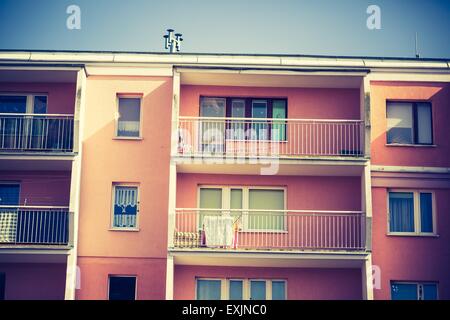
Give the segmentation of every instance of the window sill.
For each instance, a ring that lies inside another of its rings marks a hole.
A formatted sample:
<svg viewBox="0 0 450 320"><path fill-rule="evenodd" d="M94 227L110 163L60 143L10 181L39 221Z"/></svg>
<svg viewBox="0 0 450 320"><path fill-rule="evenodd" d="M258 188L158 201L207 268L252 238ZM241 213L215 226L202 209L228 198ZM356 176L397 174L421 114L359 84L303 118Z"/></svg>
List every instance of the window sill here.
<svg viewBox="0 0 450 320"><path fill-rule="evenodd" d="M386 143L385 146L388 147L405 147L422 148L436 148L437 146L438 145L432 144L428 145L424 144L392 144Z"/></svg>
<svg viewBox="0 0 450 320"><path fill-rule="evenodd" d="M113 140L126 140L139 141L143 140L143 137L120 137L117 136L113 137Z"/></svg>
<svg viewBox="0 0 450 320"><path fill-rule="evenodd" d="M138 228L120 228L116 227L114 228L110 228L107 230L111 231L128 232L138 232L141 230Z"/></svg>
<svg viewBox="0 0 450 320"><path fill-rule="evenodd" d="M426 233L422 233L398 232L389 232L388 231L387 236L400 237L417 237L434 238L438 238L440 237L439 234Z"/></svg>

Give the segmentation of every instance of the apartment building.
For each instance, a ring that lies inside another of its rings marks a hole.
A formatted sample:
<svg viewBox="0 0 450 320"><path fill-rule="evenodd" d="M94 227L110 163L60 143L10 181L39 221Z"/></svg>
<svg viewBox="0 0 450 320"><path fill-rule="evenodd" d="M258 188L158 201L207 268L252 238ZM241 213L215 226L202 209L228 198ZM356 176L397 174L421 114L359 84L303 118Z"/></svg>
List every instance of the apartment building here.
<svg viewBox="0 0 450 320"><path fill-rule="evenodd" d="M89 52L22 52L0 51L0 299L248 299L450 299L450 238L448 233L450 205L450 128L445 124L450 117L450 61L443 60L264 55L233 55Z"/></svg>

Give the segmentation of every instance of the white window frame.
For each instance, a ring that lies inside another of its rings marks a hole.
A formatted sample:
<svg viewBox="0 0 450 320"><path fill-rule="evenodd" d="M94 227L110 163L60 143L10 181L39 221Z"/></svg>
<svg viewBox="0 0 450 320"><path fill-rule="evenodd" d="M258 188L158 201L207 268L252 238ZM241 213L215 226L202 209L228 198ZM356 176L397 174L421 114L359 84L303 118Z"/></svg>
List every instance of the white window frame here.
<svg viewBox="0 0 450 320"><path fill-rule="evenodd" d="M140 230L139 226L140 214L140 184L138 183L118 183L114 182L112 183L111 206L110 227L109 231L130 231L135 232ZM136 223L136 227L115 227L114 224L114 209L115 197L116 187L136 187L137 189L137 204Z"/></svg>
<svg viewBox="0 0 450 320"><path fill-rule="evenodd" d="M197 200L197 208L201 209L200 208L200 189L222 189L222 206L221 210L225 212L230 209L231 197L231 189L241 189L243 194L242 205L242 230L239 232L253 232L251 233L259 232L282 233L287 233L287 186L253 186L231 185L223 186L225 185L198 185ZM248 226L248 215L252 213L249 210L249 194L250 190L283 190L284 196L284 224L283 229L250 229Z"/></svg>
<svg viewBox="0 0 450 320"><path fill-rule="evenodd" d="M135 293L134 300L137 300L138 281L138 279L137 275L133 275L127 274L129 275L113 274L108 274L107 285L107 299L109 302L110 292L110 278L114 277L131 278L135 278Z"/></svg>
<svg viewBox="0 0 450 320"><path fill-rule="evenodd" d="M33 115L34 113L34 97L37 96L45 96L47 100L47 113L45 114L49 114L48 113L49 100L48 93L34 93L14 92L0 92L0 96L22 96L26 97L26 111L23 115Z"/></svg>
<svg viewBox="0 0 450 320"><path fill-rule="evenodd" d="M437 236L437 226L436 201L435 192L430 190L418 189L392 189L387 189L387 234L394 236ZM395 193L399 192L404 193L413 193L414 213L414 232L390 232L390 209L389 196L390 192ZM430 193L432 200L432 218L433 232L421 232L421 223L420 200L420 193Z"/></svg>
<svg viewBox="0 0 450 320"><path fill-rule="evenodd" d="M426 281L422 282L402 281L390 281L390 287L391 301L392 299L392 285L395 284L409 284L416 285L417 293L417 300L424 300L423 293L423 286L426 285L431 284L436 285L436 295L437 299L435 300L439 300L439 284L438 282ZM419 293L422 292L422 295ZM419 289L422 288L422 290Z"/></svg>
<svg viewBox="0 0 450 320"><path fill-rule="evenodd" d="M143 138L143 104L142 102L143 98L143 94L138 93L134 94L127 94L117 93L116 96L116 101L115 124L115 130L114 139L119 140L142 140ZM139 99L140 103L139 104L139 111L140 109L139 116L140 114L139 123L139 135L135 137L129 136L118 136L119 122L120 113L119 108L120 98L126 98Z"/></svg>
<svg viewBox="0 0 450 320"><path fill-rule="evenodd" d="M230 281L243 281L243 300L250 300L251 288L251 281L264 281L266 284L266 300L272 300L272 282L275 281L285 282L285 300L288 300L288 289L287 287L288 283L287 279L273 278L242 278L236 277L224 278L202 277L195 277L195 301L197 298L197 280L212 280L221 282L221 300L230 300Z"/></svg>

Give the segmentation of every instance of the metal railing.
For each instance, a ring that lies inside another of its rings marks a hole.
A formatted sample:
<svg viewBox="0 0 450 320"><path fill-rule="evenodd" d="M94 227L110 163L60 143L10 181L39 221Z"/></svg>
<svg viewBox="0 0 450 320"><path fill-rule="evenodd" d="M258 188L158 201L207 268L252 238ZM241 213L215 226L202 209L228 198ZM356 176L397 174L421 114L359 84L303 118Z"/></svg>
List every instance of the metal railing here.
<svg viewBox="0 0 450 320"><path fill-rule="evenodd" d="M229 210L213 209L177 209L173 221L173 248L195 248L218 247L228 250L244 249L281 250L365 250L365 214L361 211L335 211L301 210L249 210L233 209ZM216 242L209 246L208 236ZM217 234L223 235L223 239L217 239Z"/></svg>
<svg viewBox="0 0 450 320"><path fill-rule="evenodd" d="M70 229L72 226L72 217L67 207L21 206L8 206L2 205L0 208L0 245L18 245L22 244L27 245L70 245L72 234Z"/></svg>
<svg viewBox="0 0 450 320"><path fill-rule="evenodd" d="M0 113L0 151L15 152L72 152L73 148L74 124L74 119L73 115L48 114L32 114L10 113Z"/></svg>
<svg viewBox="0 0 450 320"><path fill-rule="evenodd" d="M179 117L178 126L178 146L177 151L178 155L186 155L190 156L201 155L276 156L351 156L355 157L363 155L364 132L362 120L336 120L314 119L268 119L230 118L196 117Z"/></svg>

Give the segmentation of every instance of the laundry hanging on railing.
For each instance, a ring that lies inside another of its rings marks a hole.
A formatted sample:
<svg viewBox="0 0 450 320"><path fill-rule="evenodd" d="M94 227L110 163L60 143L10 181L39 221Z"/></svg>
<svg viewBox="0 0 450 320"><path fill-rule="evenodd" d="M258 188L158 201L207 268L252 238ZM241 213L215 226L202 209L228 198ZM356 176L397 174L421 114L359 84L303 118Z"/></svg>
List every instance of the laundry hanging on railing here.
<svg viewBox="0 0 450 320"><path fill-rule="evenodd" d="M230 216L204 216L203 223L206 241L206 246L211 247L228 247L232 246L233 242L233 234L234 236L233 227L234 219Z"/></svg>

